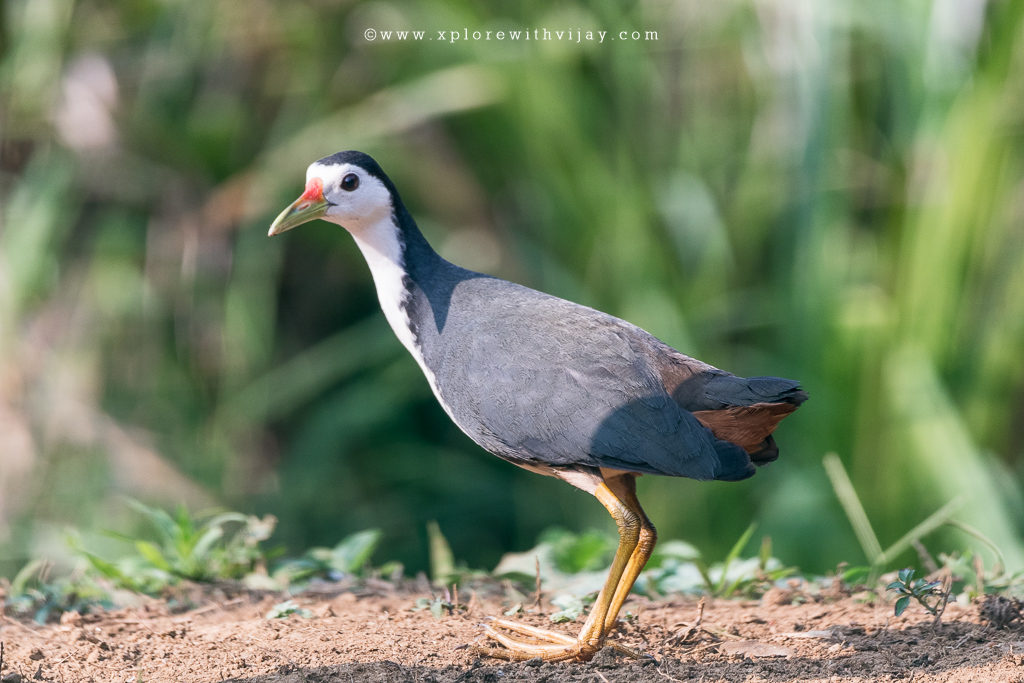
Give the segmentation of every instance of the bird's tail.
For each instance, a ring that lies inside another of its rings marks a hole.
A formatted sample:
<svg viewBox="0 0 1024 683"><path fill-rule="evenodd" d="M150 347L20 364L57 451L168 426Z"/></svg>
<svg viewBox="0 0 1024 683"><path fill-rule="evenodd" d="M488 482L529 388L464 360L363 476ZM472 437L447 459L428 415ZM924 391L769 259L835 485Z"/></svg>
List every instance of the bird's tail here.
<svg viewBox="0 0 1024 683"><path fill-rule="evenodd" d="M771 433L780 421L799 407L808 397L796 381L773 377L738 378L724 377L708 385L716 391L715 398L731 405L715 410L697 411L693 414L711 431L720 444L735 447L735 451L722 447L717 448L723 467L718 479L733 480L741 479L752 474L756 466L765 465L779 458L779 449Z"/></svg>
<svg viewBox="0 0 1024 683"><path fill-rule="evenodd" d="M769 435L761 444L760 449L753 452L749 453L749 457L754 464L758 466L762 466L774 461L779 457L779 449L772 435Z"/></svg>

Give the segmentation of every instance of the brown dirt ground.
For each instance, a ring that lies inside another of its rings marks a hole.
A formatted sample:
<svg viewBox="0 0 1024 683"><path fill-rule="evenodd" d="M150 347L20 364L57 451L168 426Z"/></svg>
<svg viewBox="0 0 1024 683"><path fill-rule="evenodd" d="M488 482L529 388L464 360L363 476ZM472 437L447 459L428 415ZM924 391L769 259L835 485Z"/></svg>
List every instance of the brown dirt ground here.
<svg viewBox="0 0 1024 683"><path fill-rule="evenodd" d="M982 624L977 607L950 605L938 629L920 609L912 606L902 618L893 618L890 602L868 604L849 597L792 604L794 596L775 588L759 601L708 600L699 627L693 628L698 604L692 599L653 601L632 597L623 610L636 616L622 623L613 640L651 655L652 659L631 659L606 648L587 664L508 662L478 656L467 645L482 645L480 623L506 608L499 597L461 596L467 607L436 620L427 610L413 611L416 599L426 593L382 587L295 598L296 603L312 612L312 617L264 618L281 596L246 594L234 597L217 594L201 608L174 614L162 600L97 615L65 614L60 623L43 626L0 615L0 640L5 646L0 678L3 683L105 681L134 682L166 681L260 683L399 682L597 681L911 681L1024 682L1024 629L1020 625L1000 630ZM538 626L552 626L546 615L534 612L513 617ZM579 623L553 626L574 633Z"/></svg>

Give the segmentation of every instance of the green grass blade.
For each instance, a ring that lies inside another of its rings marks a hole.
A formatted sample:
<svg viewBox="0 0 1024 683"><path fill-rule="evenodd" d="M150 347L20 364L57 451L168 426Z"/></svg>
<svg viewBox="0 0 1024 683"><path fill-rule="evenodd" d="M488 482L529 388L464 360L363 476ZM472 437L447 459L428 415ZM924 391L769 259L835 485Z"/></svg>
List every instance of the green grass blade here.
<svg viewBox="0 0 1024 683"><path fill-rule="evenodd" d="M379 529L368 529L349 535L337 544L330 552L330 564L334 570L351 574L359 572L369 561L380 540L382 533Z"/></svg>
<svg viewBox="0 0 1024 683"><path fill-rule="evenodd" d="M170 543L180 536L180 531L177 522L163 509L148 506L137 500L128 497L127 501L128 505L144 516L154 527L158 534L162 543Z"/></svg>
<svg viewBox="0 0 1024 683"><path fill-rule="evenodd" d="M878 564L878 559L882 552L882 548L850 479L838 455L834 453L827 453L823 459L823 464L837 498L842 506L869 563L873 565Z"/></svg>
<svg viewBox="0 0 1024 683"><path fill-rule="evenodd" d="M994 542L975 528L960 521L951 519L946 521L946 525L957 529L975 538L984 544L992 551L996 558L997 565L994 569L994 574L999 575L1004 571L1006 564L1005 558L1002 552Z"/></svg>
<svg viewBox="0 0 1024 683"><path fill-rule="evenodd" d="M163 554L158 546L150 542L142 540L135 541L135 547L141 557L157 568L169 572L175 572L175 569Z"/></svg>
<svg viewBox="0 0 1024 683"><path fill-rule="evenodd" d="M443 585L455 572L455 565L453 553L449 544L436 521L431 520L427 524L427 530L429 542L431 577L434 584Z"/></svg>
<svg viewBox="0 0 1024 683"><path fill-rule="evenodd" d="M883 567L894 559L900 554L911 547L914 541L919 540L936 529L949 521L953 514L962 506L964 501L963 497L957 497L946 504L910 530L894 543L879 554L873 564L877 567Z"/></svg>
<svg viewBox="0 0 1024 683"><path fill-rule="evenodd" d="M224 537L224 531L222 526L217 525L215 526L209 526L201 535L191 550L192 559L201 567L205 567L212 560L211 551L214 545Z"/></svg>
<svg viewBox="0 0 1024 683"><path fill-rule="evenodd" d="M752 522L732 547L726 557L723 563L722 572L719 582L715 589L715 595L721 596L728 580L728 571L732 563L738 558L740 553L747 544L755 531L757 524Z"/></svg>
<svg viewBox="0 0 1024 683"><path fill-rule="evenodd" d="M23 594L29 582L33 576L37 575L45 563L44 559L38 558L26 564L17 574L11 582L10 587L10 595L15 596Z"/></svg>

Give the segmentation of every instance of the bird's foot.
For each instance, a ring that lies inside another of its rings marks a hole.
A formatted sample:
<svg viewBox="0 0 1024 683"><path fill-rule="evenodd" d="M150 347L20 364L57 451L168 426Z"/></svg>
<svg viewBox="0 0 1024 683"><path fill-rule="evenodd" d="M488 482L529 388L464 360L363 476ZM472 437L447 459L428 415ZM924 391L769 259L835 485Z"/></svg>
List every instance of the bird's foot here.
<svg viewBox="0 0 1024 683"><path fill-rule="evenodd" d="M556 632L531 626L508 620L494 620L485 627L484 635L504 647L498 648L474 648L475 652L480 655L513 661L522 661L539 658L545 661L577 661L582 662L589 661L604 645L604 636L593 640L573 637ZM612 644L614 649L630 657L639 658L643 655L617 644ZM526 636L529 640L514 637L506 632Z"/></svg>
<svg viewBox="0 0 1024 683"><path fill-rule="evenodd" d="M539 658L545 661L588 661L600 648L599 644L589 646L576 638L556 632L502 619L495 619L485 626L484 635L504 647L492 648L479 647L474 649L476 653L485 656L514 661L522 661ZM515 637L511 634L527 637L524 639Z"/></svg>

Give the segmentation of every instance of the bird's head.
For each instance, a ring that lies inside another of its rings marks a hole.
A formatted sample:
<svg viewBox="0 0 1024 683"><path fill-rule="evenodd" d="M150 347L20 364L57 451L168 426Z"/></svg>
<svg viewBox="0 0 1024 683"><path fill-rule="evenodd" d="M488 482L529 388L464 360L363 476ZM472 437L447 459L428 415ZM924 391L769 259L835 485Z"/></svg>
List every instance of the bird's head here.
<svg viewBox="0 0 1024 683"><path fill-rule="evenodd" d="M365 226L389 217L394 210L395 194L394 186L377 163L368 155L354 151L338 152L315 162L307 168L305 192L274 219L268 234L273 236L318 218L340 224L351 232L358 232Z"/></svg>

